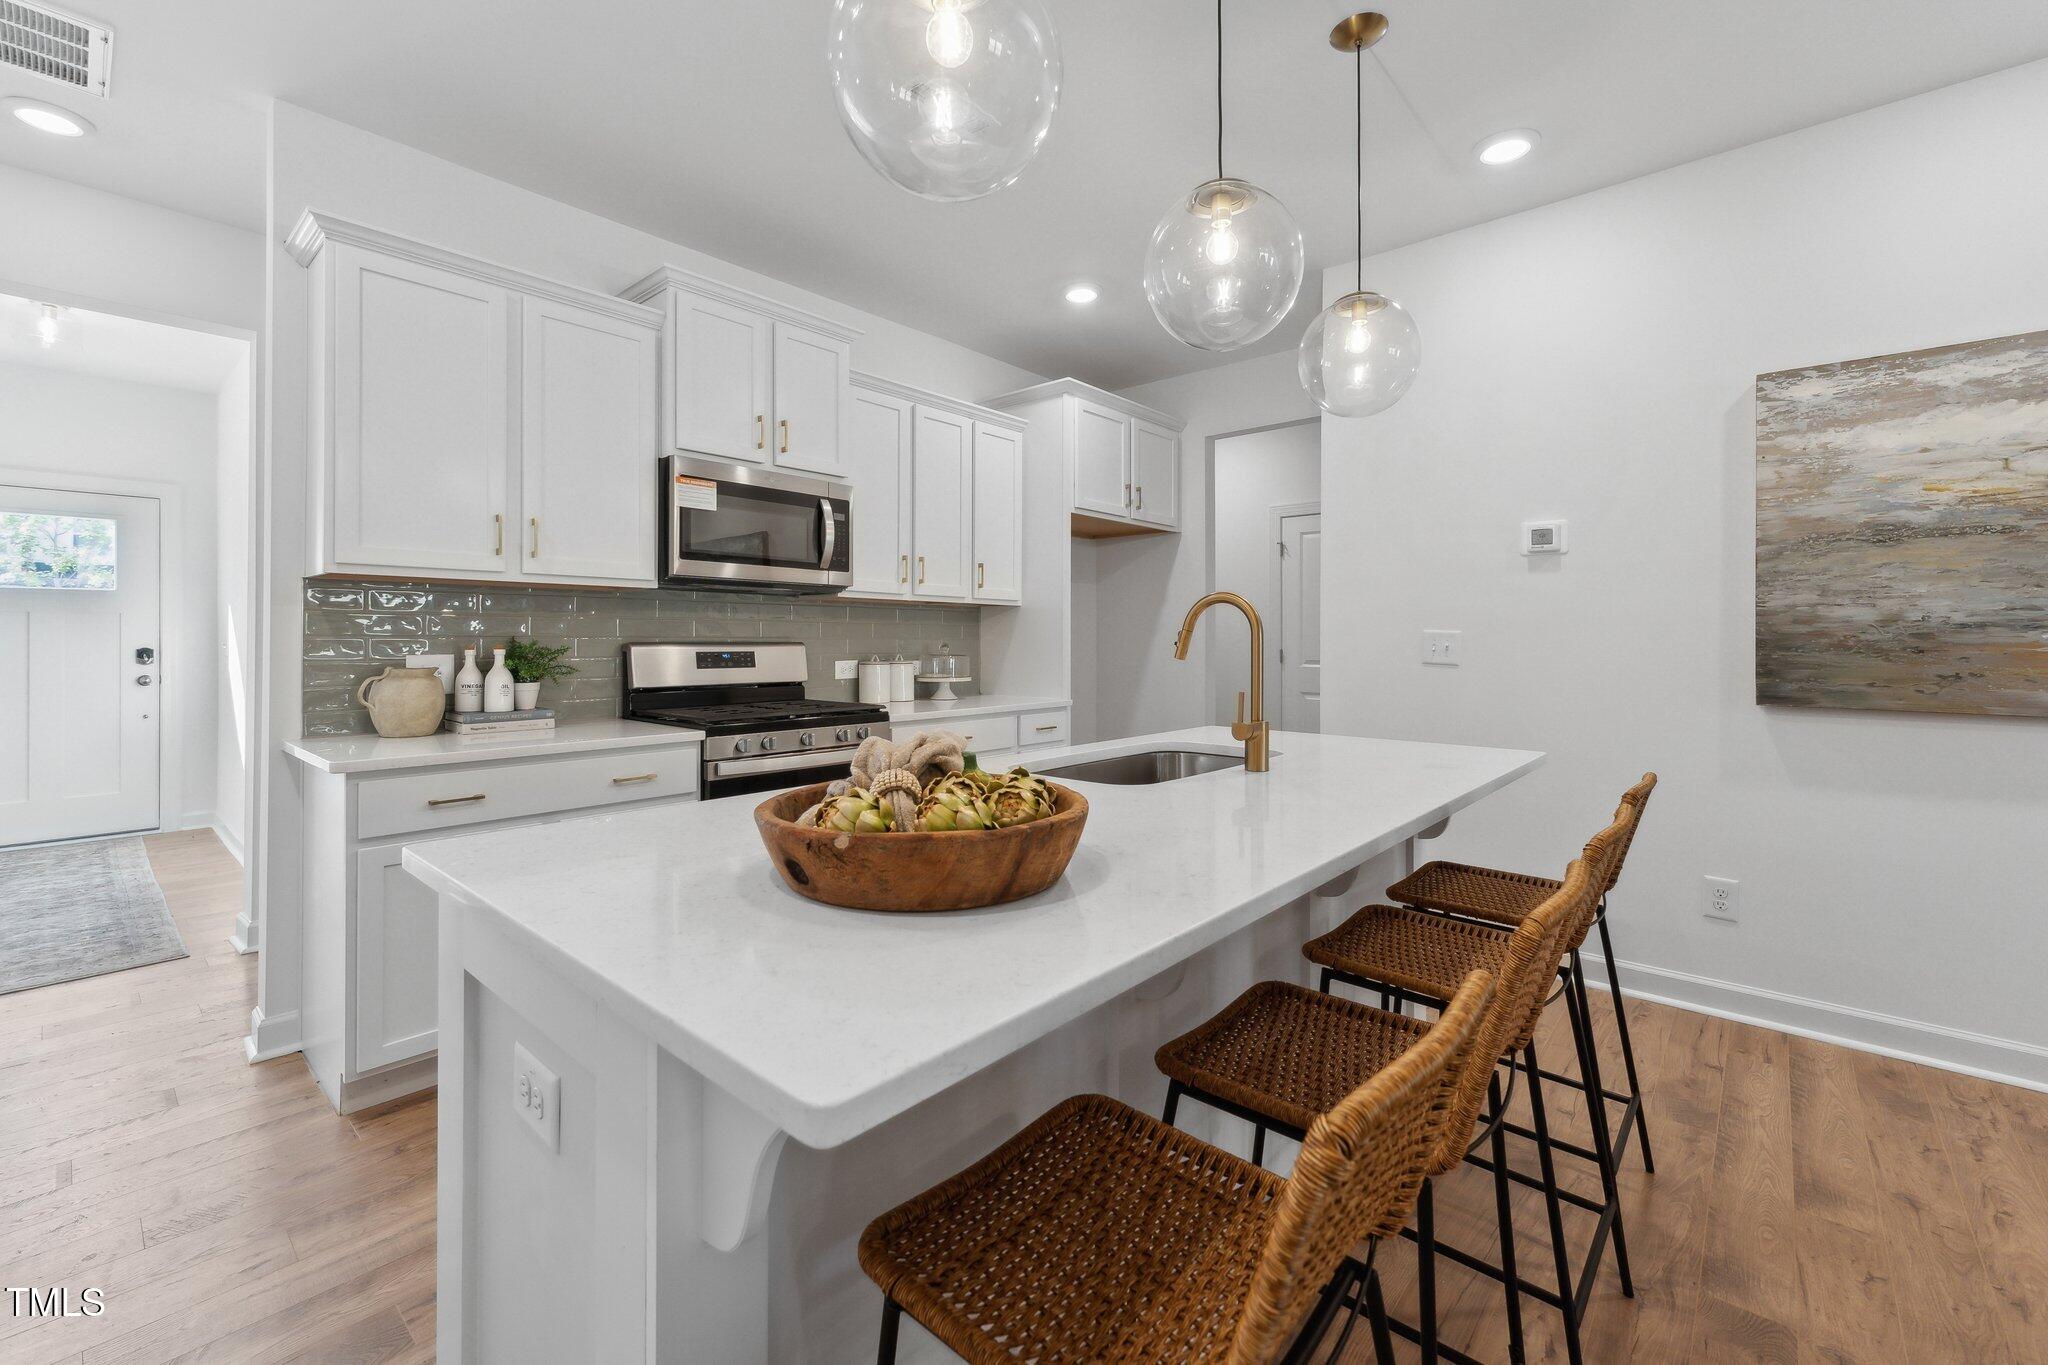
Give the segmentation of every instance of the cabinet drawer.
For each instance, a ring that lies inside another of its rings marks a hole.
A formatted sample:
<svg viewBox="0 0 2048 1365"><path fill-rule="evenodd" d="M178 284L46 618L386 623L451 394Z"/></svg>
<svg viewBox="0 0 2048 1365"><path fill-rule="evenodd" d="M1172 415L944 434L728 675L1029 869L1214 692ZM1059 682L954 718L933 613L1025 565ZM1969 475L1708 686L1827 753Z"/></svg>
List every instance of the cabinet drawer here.
<svg viewBox="0 0 2048 1365"><path fill-rule="evenodd" d="M1012 752L1018 747L1018 724L1016 715L998 715L975 716L910 725L904 724L892 725L892 736L899 741L935 731L944 730L959 734L965 739L967 749L978 754L995 754Z"/></svg>
<svg viewBox="0 0 2048 1365"><path fill-rule="evenodd" d="M1024 713L1019 719L1019 735L1021 746L1028 748L1038 746L1069 743L1071 739L1070 714L1065 708Z"/></svg>
<svg viewBox="0 0 2048 1365"><path fill-rule="evenodd" d="M563 757L501 762L470 768L437 769L362 780L358 797L357 837L367 839L391 834L427 832L484 822L584 809L653 798L683 796L697 791L699 752L695 744Z"/></svg>

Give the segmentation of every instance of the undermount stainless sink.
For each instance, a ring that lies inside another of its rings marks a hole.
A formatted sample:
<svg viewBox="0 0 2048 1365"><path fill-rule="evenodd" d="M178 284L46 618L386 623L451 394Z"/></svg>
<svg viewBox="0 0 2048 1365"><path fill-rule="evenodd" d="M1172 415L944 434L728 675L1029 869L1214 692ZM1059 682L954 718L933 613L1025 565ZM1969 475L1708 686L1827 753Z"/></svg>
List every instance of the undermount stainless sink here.
<svg viewBox="0 0 2048 1365"><path fill-rule="evenodd" d="M1210 772L1244 767L1243 754L1219 754L1182 750L1152 750L1040 769L1041 776L1112 785L1154 785Z"/></svg>

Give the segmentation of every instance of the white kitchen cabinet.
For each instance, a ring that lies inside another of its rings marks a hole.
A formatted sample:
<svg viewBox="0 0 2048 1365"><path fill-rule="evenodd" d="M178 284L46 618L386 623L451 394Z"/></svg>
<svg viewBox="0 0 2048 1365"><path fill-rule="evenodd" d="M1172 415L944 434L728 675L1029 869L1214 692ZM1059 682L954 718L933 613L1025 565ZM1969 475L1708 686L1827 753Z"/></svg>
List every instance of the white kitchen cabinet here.
<svg viewBox="0 0 2048 1365"><path fill-rule="evenodd" d="M626 290L625 298L663 311L664 351L660 400L662 446L671 453L767 464L837 477L847 470L846 444L852 415L849 391L851 344L860 331L769 298L672 267L662 267Z"/></svg>
<svg viewBox="0 0 2048 1365"><path fill-rule="evenodd" d="M966 599L970 577L971 500L970 467L974 425L972 419L953 411L919 404L914 411L912 521L913 596L923 599Z"/></svg>
<svg viewBox="0 0 2048 1365"><path fill-rule="evenodd" d="M1141 418L1133 418L1130 423L1132 452L1132 495L1131 514L1138 522L1165 527L1178 526L1179 438L1177 431Z"/></svg>
<svg viewBox="0 0 2048 1365"><path fill-rule="evenodd" d="M910 545L914 403L911 399L856 383L851 390L846 479L854 490L852 505L852 594L871 597L906 597L910 592L913 574Z"/></svg>
<svg viewBox="0 0 2048 1365"><path fill-rule="evenodd" d="M356 856L355 938L358 984L353 1040L358 1074L405 1062L436 1050L437 1041L438 981L438 899L402 868L403 844L389 844L360 851Z"/></svg>
<svg viewBox="0 0 2048 1365"><path fill-rule="evenodd" d="M971 594L977 602L1013 605L1021 601L1023 568L1023 433L1009 426L978 420L973 427L971 518L974 577Z"/></svg>
<svg viewBox="0 0 2048 1365"><path fill-rule="evenodd" d="M1062 379L988 400L984 405L1026 420L1034 460L1056 461L1063 470L1071 499L1070 527L1073 537L1095 538L1149 534L1179 530L1180 436L1184 423L1166 414L1072 379Z"/></svg>
<svg viewBox="0 0 2048 1365"><path fill-rule="evenodd" d="M522 339L521 508L525 515L518 558L524 574L552 580L614 581L647 577L653 570L646 539L632 530L653 525L654 493L650 454L655 447L655 384L658 338L649 328L551 300L527 297L523 302Z"/></svg>
<svg viewBox="0 0 2048 1365"><path fill-rule="evenodd" d="M494 265L309 211L286 240L289 252L310 271L314 463L309 483L308 573L653 586L656 580L653 486L656 464L654 408L662 315L656 310Z"/></svg>
<svg viewBox="0 0 2048 1365"><path fill-rule="evenodd" d="M898 743L939 730L960 735L986 768L996 770L1017 760L1010 756L1032 752L1071 744L1070 706L1020 698L967 696L954 705L927 701L891 705L891 733Z"/></svg>

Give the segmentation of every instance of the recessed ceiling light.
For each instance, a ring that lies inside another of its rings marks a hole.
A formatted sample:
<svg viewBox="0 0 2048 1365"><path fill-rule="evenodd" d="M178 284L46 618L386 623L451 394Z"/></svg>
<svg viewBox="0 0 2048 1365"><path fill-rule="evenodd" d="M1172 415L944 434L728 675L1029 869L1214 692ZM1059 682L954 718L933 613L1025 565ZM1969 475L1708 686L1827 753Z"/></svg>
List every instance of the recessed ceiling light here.
<svg viewBox="0 0 2048 1365"><path fill-rule="evenodd" d="M1079 305L1092 304L1099 296L1099 291L1094 285L1085 283L1076 283L1066 289L1064 296L1068 302Z"/></svg>
<svg viewBox="0 0 2048 1365"><path fill-rule="evenodd" d="M37 131L65 138L78 138L88 135L95 130L87 119L54 105L23 97L11 97L1 101L18 120Z"/></svg>
<svg viewBox="0 0 2048 1365"><path fill-rule="evenodd" d="M1504 165L1520 160L1531 152L1539 140L1537 132L1523 129L1498 133L1482 141L1476 149L1476 155L1483 164L1493 166Z"/></svg>

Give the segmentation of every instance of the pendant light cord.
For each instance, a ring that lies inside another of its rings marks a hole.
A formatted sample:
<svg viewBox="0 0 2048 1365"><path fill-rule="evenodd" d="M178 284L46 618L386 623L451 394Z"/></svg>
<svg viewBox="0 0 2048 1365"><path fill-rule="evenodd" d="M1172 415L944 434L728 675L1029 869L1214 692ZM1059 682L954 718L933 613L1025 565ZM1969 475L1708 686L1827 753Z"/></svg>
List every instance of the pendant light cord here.
<svg viewBox="0 0 2048 1365"><path fill-rule="evenodd" d="M1223 25L1223 0L1216 0L1216 95L1217 117L1217 180L1223 179L1224 117Z"/></svg>
<svg viewBox="0 0 2048 1365"><path fill-rule="evenodd" d="M1362 184L1363 173L1362 86L1362 62L1364 47L1362 43L1354 47L1355 67L1355 103L1354 124L1355 146L1355 225L1356 269L1355 292L1363 293L1362 275L1363 245L1363 207Z"/></svg>

